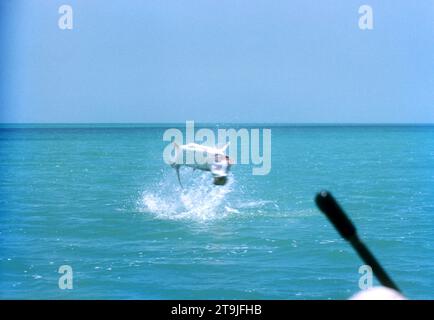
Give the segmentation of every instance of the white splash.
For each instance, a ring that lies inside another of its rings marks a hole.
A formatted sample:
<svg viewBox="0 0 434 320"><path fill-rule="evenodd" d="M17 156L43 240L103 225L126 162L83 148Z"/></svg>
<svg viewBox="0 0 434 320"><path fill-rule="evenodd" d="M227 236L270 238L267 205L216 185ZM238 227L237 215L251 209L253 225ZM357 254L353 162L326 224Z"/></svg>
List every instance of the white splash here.
<svg viewBox="0 0 434 320"><path fill-rule="evenodd" d="M229 215L238 213L238 210L232 208L226 198L233 190L234 182L234 178L231 174L225 186L215 186L212 182L212 178L208 172L193 172L188 168L181 173L181 178L183 181L184 188L181 188L176 180L174 172L167 172L160 181L150 189L145 190L142 194L138 202L138 208L140 212L153 214L156 218L174 220L192 220L202 222L223 218Z"/></svg>

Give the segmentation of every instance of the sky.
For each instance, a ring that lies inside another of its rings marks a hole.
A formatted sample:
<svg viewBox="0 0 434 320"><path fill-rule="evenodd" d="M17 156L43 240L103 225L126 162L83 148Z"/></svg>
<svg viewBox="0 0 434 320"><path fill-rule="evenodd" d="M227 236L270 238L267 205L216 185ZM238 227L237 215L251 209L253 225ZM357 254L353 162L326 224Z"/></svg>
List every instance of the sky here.
<svg viewBox="0 0 434 320"><path fill-rule="evenodd" d="M128 0L57 1L49 0L2 0L0 7L0 123L64 123L183 122L190 119L199 122L335 123L434 123L434 2L430 0L368 0L364 1L344 0L272 0ZM59 7L67 3L73 10L73 30L63 30L58 27ZM373 30L359 29L359 7L366 4L373 8Z"/></svg>

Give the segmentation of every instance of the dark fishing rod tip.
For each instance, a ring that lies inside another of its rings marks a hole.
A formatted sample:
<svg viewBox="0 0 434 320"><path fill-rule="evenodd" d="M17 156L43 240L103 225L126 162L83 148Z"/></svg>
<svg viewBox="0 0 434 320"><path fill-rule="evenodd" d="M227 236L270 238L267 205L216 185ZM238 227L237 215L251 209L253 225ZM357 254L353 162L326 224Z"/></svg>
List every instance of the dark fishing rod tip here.
<svg viewBox="0 0 434 320"><path fill-rule="evenodd" d="M318 207L327 217L344 239L348 240L365 263L371 267L374 273L382 285L393 289L399 292L399 289L369 250L358 238L356 233L356 229L353 224L347 216L334 198L329 192L324 190L318 193L315 198L315 201Z"/></svg>
<svg viewBox="0 0 434 320"><path fill-rule="evenodd" d="M348 240L352 237L356 235L356 229L352 223L339 205L330 192L323 190L317 194L315 198L315 202L319 209L324 213L340 234L344 239Z"/></svg>

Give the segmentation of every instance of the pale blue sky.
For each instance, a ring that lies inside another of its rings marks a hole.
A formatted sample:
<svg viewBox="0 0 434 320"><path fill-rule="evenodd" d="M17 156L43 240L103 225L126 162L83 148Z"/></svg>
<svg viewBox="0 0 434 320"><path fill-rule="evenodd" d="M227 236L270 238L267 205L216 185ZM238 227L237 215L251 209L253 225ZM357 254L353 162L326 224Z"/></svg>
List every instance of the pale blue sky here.
<svg viewBox="0 0 434 320"><path fill-rule="evenodd" d="M331 0L318 1L200 0L69 1L1 0L0 122L182 122L188 119L207 122L370 123L434 123L434 2L430 0L406 1L389 0L373 1ZM363 4L370 4L374 11L374 31L361 31L358 27L358 7ZM58 29L58 7L63 4L70 4L74 11L74 30Z"/></svg>

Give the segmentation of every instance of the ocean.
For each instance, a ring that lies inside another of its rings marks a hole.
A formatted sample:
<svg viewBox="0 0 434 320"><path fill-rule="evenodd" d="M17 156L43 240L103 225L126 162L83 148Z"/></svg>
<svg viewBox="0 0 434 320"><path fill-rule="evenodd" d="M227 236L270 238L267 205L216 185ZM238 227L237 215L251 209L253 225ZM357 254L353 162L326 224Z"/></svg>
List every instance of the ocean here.
<svg viewBox="0 0 434 320"><path fill-rule="evenodd" d="M185 168L180 171L184 189L179 186L175 171L162 160L162 151L168 143L162 140L163 133L174 124L134 125L71 125L1 125L0 133L0 298L5 299L347 299L359 290L361 260L316 207L313 198L322 188L331 191L355 223L360 235L407 297L411 299L434 299L434 126L386 125L256 125L228 124L220 127L246 128L270 128L272 132L271 171L267 176L252 175L252 166L239 164L232 166L228 184L214 187L210 173ZM73 289L59 288L59 268L64 265L71 267Z"/></svg>

